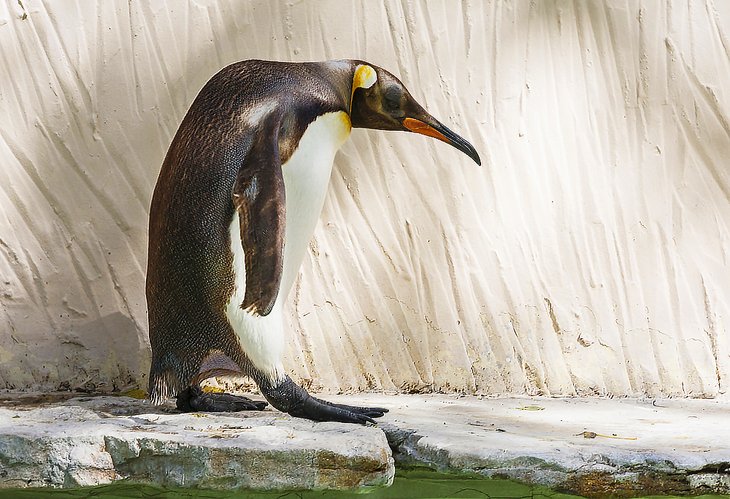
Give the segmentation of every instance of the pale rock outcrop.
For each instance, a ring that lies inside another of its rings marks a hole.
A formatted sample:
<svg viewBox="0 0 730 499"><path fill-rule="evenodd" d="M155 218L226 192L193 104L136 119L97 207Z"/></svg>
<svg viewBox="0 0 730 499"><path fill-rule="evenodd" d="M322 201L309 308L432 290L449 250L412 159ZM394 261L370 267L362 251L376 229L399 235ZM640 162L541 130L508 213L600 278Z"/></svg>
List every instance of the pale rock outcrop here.
<svg viewBox="0 0 730 499"><path fill-rule="evenodd" d="M38 407L27 406L0 408L0 488L19 487L75 487L108 484L120 479L169 487L193 487L219 489L249 488L262 490L275 489L344 489L390 484L394 475L394 463L385 435L377 428L293 419L278 412L231 414L175 414L134 399L105 397L73 400L57 405Z"/></svg>

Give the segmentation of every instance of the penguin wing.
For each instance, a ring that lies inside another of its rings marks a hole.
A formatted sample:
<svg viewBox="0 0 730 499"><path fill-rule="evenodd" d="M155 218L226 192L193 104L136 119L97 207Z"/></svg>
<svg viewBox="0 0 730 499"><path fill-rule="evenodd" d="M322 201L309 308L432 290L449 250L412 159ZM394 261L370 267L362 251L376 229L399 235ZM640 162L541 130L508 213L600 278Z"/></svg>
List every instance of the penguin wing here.
<svg viewBox="0 0 730 499"><path fill-rule="evenodd" d="M279 292L283 268L284 239L285 231L285 191L278 142L276 133L260 134L239 170L233 189L233 202L239 216L241 240L245 256L246 286L244 299L241 308L256 315L265 316L271 312Z"/></svg>

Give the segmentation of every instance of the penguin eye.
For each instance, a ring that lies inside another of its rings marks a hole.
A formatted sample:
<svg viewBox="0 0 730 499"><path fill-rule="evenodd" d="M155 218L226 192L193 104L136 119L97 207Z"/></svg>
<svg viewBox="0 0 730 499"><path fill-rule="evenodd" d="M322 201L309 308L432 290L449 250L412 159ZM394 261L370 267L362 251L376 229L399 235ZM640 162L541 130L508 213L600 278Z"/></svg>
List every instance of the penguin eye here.
<svg viewBox="0 0 730 499"><path fill-rule="evenodd" d="M392 87L387 88L383 95L384 99L385 108L389 111L394 111L399 109L401 104L401 90L394 86L390 86Z"/></svg>
<svg viewBox="0 0 730 499"><path fill-rule="evenodd" d="M399 109L400 105L400 100L398 99L394 99L387 96L386 95L385 102L385 106L387 110L392 111Z"/></svg>

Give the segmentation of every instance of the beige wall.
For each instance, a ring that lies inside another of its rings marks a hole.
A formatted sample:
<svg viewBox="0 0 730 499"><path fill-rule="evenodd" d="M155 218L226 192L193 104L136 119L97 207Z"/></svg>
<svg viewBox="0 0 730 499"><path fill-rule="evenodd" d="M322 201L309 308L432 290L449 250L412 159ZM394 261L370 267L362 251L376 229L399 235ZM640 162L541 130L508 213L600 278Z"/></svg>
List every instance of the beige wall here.
<svg viewBox="0 0 730 499"><path fill-rule="evenodd" d="M727 392L730 357L730 1L592 1L580 2L394 1L208 2L6 1L0 7L0 388L127 387L145 379L149 357L144 292L148 206L157 173L172 134L201 85L224 64L247 58L298 60L361 58L394 71L433 114L472 141L482 155L482 168L444 144L413 135L356 130L337 158L325 210L288 307L291 340L286 365L295 376L320 389L434 390L496 393L714 396Z"/></svg>

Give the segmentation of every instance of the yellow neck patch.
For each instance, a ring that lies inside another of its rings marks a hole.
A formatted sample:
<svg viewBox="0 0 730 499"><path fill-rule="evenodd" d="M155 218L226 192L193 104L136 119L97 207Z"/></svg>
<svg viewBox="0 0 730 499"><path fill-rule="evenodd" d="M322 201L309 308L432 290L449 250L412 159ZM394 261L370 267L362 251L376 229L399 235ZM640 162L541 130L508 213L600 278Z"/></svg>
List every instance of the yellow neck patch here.
<svg viewBox="0 0 730 499"><path fill-rule="evenodd" d="M357 88L370 88L377 80L377 73L371 66L362 64L357 66L354 72L350 104L350 111L352 108L352 100L354 96L354 93Z"/></svg>

